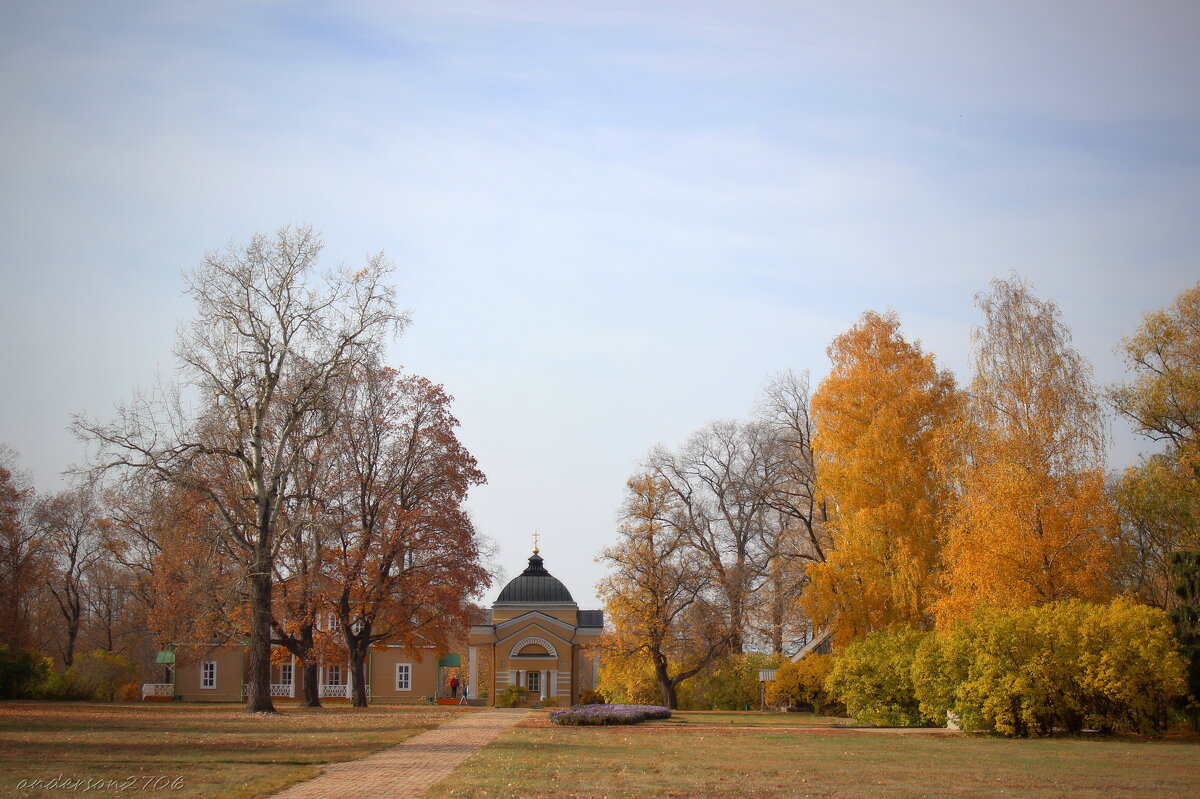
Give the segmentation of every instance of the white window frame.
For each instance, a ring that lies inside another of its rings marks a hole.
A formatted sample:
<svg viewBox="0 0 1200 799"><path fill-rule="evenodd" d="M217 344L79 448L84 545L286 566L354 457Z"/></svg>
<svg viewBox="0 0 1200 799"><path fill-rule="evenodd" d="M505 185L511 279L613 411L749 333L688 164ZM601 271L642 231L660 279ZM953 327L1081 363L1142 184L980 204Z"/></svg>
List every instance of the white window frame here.
<svg viewBox="0 0 1200 799"><path fill-rule="evenodd" d="M412 691L412 663L396 663L396 691Z"/></svg>
<svg viewBox="0 0 1200 799"><path fill-rule="evenodd" d="M330 665L325 667L325 684L331 686L338 686L342 685L342 668L340 664L337 665Z"/></svg>
<svg viewBox="0 0 1200 799"><path fill-rule="evenodd" d="M526 673L526 687L530 693L538 693L541 689L541 672L536 670L531 670Z"/></svg>
<svg viewBox="0 0 1200 799"><path fill-rule="evenodd" d="M280 679L280 684L291 684L294 680L294 671L293 664L289 662L286 662L279 665Z"/></svg>
<svg viewBox="0 0 1200 799"><path fill-rule="evenodd" d="M210 661L202 661L200 665L200 689L216 689L216 681L217 665L216 661L208 660Z"/></svg>

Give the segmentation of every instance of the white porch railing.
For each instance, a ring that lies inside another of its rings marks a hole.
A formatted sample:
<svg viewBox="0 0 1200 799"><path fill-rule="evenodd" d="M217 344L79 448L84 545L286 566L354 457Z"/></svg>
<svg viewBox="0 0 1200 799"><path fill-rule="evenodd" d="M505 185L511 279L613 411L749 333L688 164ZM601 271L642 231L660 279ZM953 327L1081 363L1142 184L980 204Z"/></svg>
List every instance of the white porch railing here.
<svg viewBox="0 0 1200 799"><path fill-rule="evenodd" d="M172 697L174 693L174 684L152 684L148 683L142 685L142 699L153 696Z"/></svg>
<svg viewBox="0 0 1200 799"><path fill-rule="evenodd" d="M270 695L273 697L288 697L292 696L292 683L282 683L280 684L270 684Z"/></svg>
<svg viewBox="0 0 1200 799"><path fill-rule="evenodd" d="M347 685L333 685L321 684L319 687L319 696L323 698L332 697L348 698L349 694Z"/></svg>

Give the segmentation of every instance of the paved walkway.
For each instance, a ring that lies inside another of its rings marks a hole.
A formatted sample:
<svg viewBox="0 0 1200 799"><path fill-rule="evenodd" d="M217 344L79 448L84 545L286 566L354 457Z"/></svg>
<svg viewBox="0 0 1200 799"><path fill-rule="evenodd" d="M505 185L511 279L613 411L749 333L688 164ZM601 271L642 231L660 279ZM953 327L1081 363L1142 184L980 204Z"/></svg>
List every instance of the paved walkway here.
<svg viewBox="0 0 1200 799"><path fill-rule="evenodd" d="M273 799L328 799L332 797L353 797L357 799L414 799L448 775L478 749L491 741L501 732L517 724L528 716L528 711L489 709L466 714L460 718L409 738L397 745L361 759L328 765L322 774L274 795Z"/></svg>

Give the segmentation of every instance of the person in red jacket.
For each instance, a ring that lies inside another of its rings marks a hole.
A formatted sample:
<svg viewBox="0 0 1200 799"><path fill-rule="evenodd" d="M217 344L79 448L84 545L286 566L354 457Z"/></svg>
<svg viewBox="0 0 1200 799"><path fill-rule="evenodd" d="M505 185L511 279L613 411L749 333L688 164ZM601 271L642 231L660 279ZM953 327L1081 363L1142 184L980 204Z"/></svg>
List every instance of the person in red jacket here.
<svg viewBox="0 0 1200 799"><path fill-rule="evenodd" d="M457 698L457 694L459 685L459 681L457 676L453 676L450 681L451 694L452 698Z"/></svg>

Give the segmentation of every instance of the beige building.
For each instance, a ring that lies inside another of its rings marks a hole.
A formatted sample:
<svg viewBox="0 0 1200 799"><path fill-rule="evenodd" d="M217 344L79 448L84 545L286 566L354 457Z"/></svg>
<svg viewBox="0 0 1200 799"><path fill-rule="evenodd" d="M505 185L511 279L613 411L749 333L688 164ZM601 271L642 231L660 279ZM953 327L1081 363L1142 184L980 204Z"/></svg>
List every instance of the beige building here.
<svg viewBox="0 0 1200 799"><path fill-rule="evenodd" d="M177 699L183 701L239 702L245 699L246 648L237 644L210 647L180 645L170 652L160 653L161 682L143 684L143 699ZM420 659L398 646L387 646L371 650L366 666L369 701L386 703L425 702L439 695L448 696L440 666L446 663L431 646L422 650ZM299 698L300 666L282 647L274 647L275 658L271 668L271 696L285 700ZM326 660L318 668L318 692L321 699L345 700L351 696L351 671L349 663Z"/></svg>
<svg viewBox="0 0 1200 799"><path fill-rule="evenodd" d="M525 570L502 590L492 608L483 612L470 631L468 655L468 683L471 698L476 698L486 688L487 704L495 704L497 695L510 686L519 685L529 691L523 705L554 704L565 706L577 703L581 694L595 685L598 660L583 648L603 632L603 610L579 610L566 586L545 569L536 547ZM490 666L481 685L479 664L482 656Z"/></svg>

